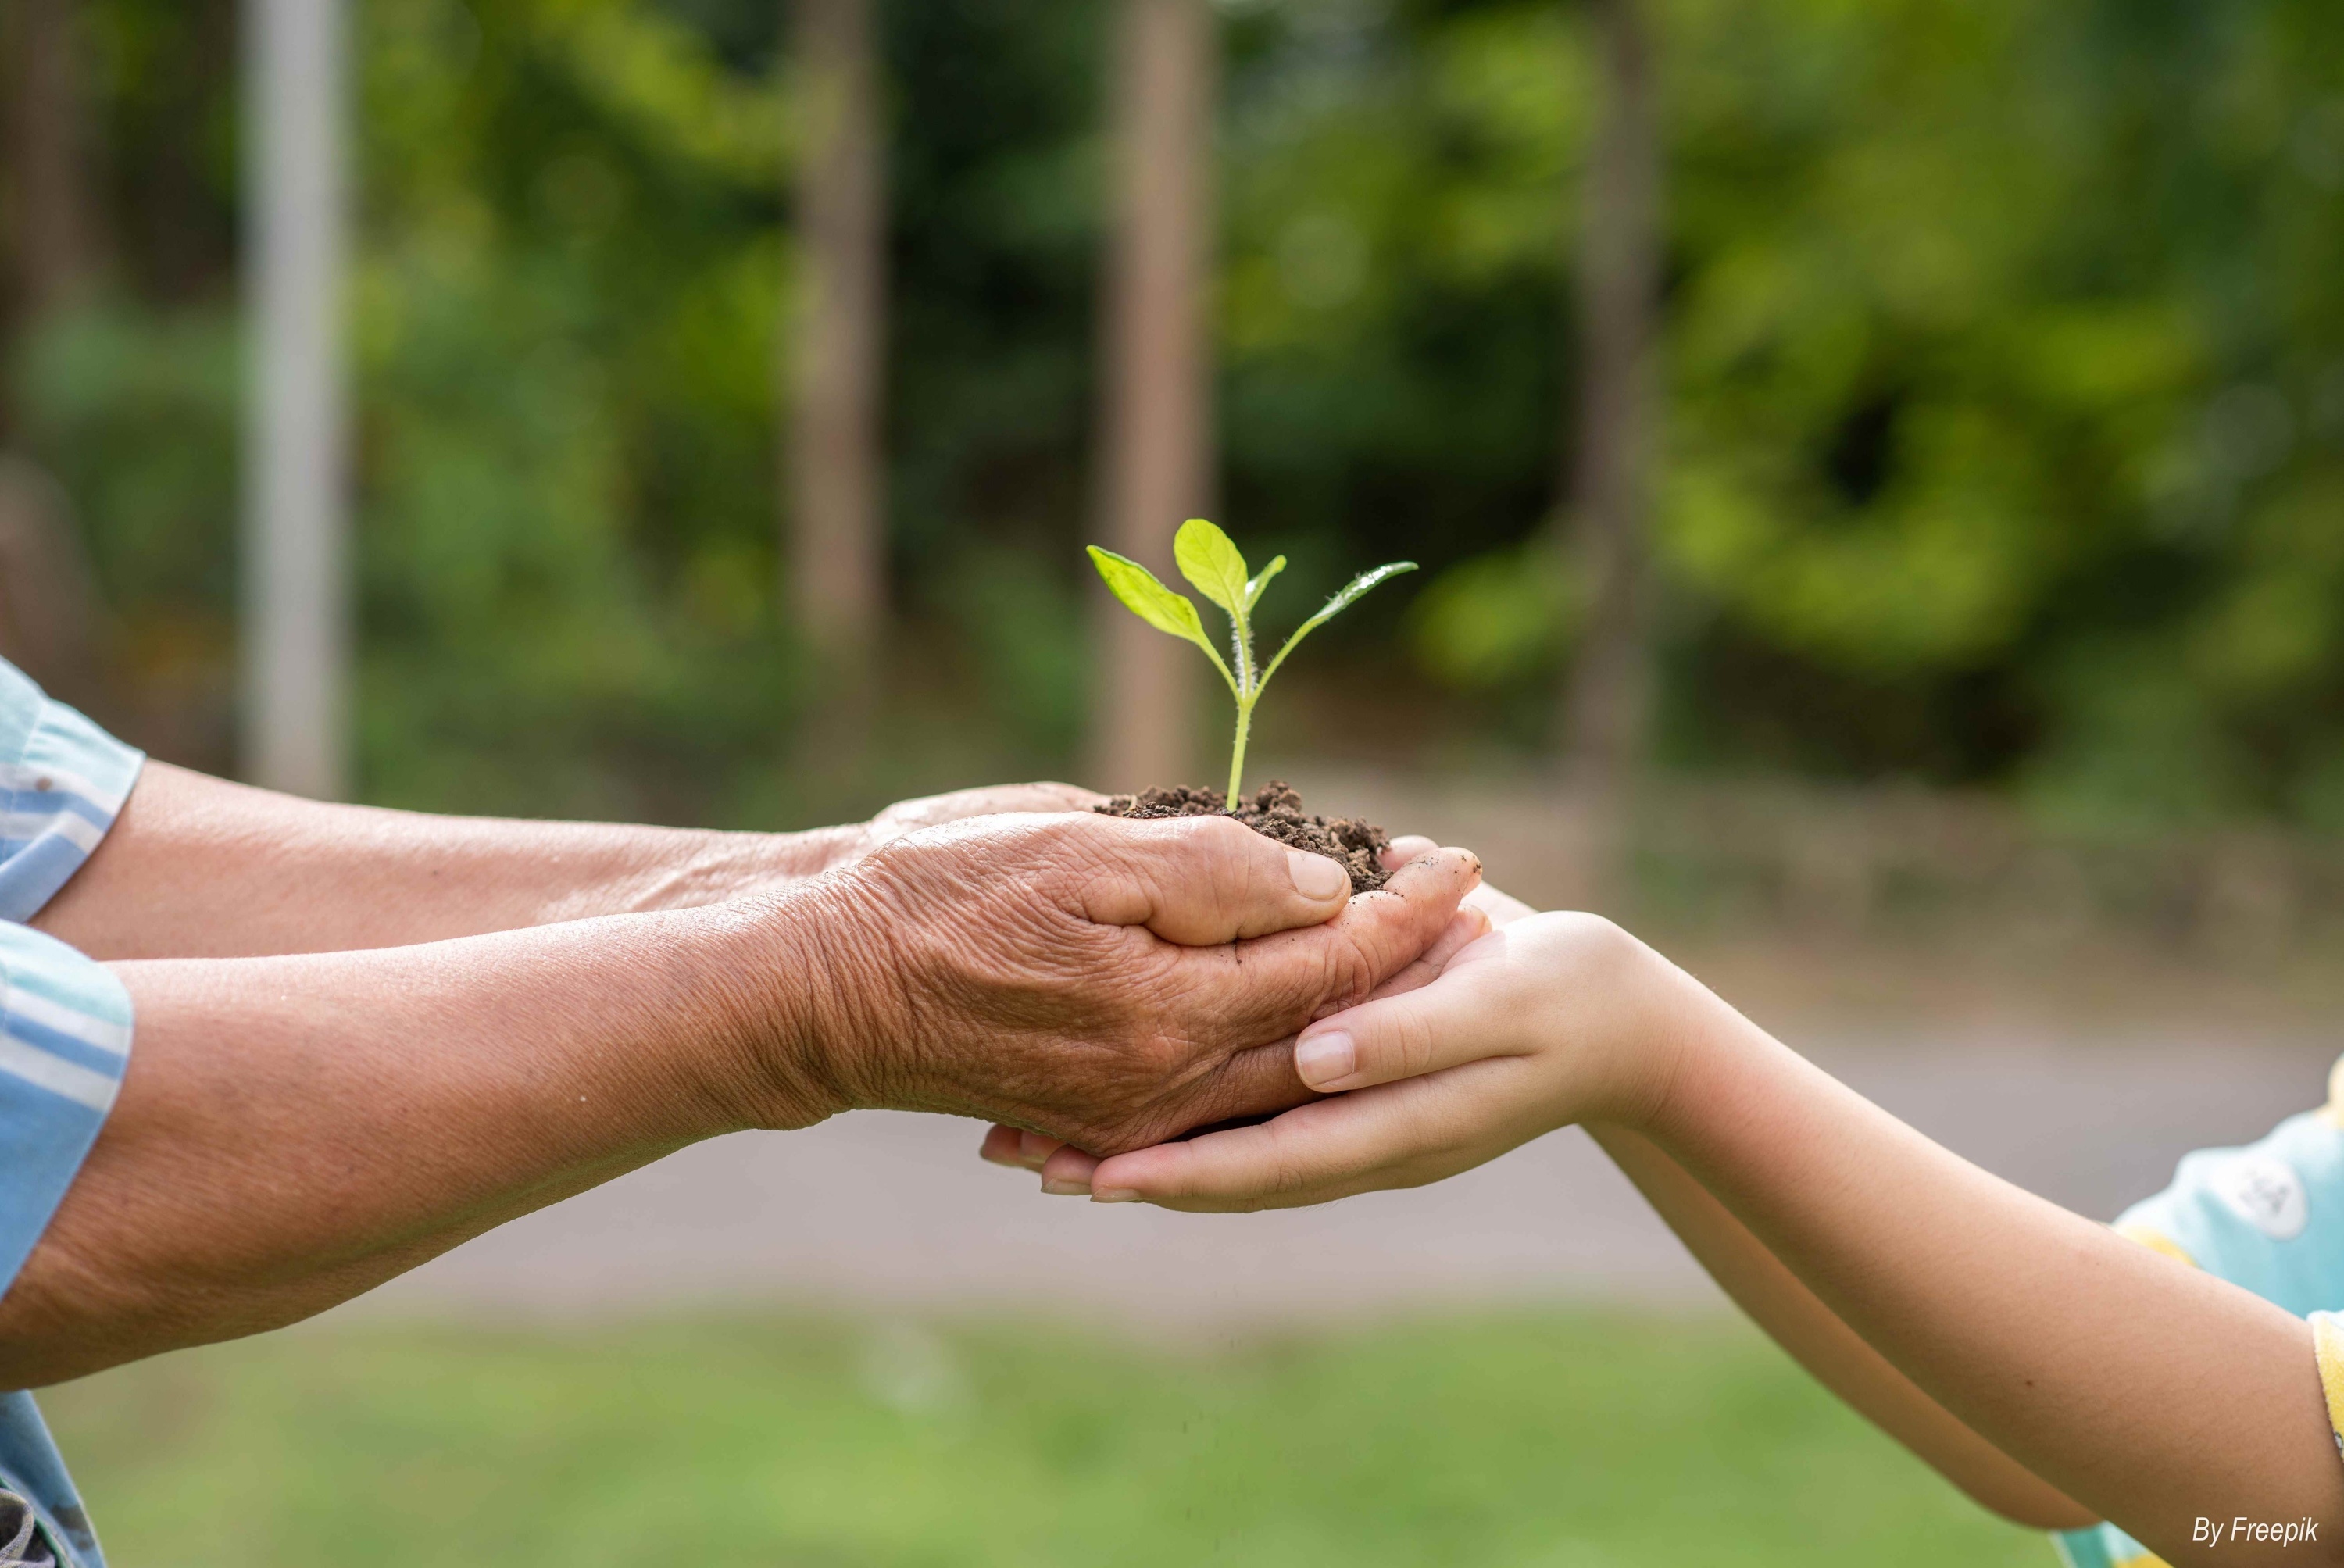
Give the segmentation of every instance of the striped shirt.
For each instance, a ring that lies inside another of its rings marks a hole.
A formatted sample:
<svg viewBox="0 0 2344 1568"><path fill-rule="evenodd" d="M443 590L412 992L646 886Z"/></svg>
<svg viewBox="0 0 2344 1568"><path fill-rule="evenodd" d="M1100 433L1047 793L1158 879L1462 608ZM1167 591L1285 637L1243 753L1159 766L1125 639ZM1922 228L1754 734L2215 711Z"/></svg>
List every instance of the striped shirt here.
<svg viewBox="0 0 2344 1568"><path fill-rule="evenodd" d="M130 998L112 971L26 925L74 875L101 841L126 799L145 759L72 709L50 701L21 671L0 660L0 1292L14 1281L82 1164L115 1098L126 1067L134 1028ZM30 1394L0 1392L0 1485L26 1500L63 1568L103 1568L103 1556L69 1478Z"/></svg>

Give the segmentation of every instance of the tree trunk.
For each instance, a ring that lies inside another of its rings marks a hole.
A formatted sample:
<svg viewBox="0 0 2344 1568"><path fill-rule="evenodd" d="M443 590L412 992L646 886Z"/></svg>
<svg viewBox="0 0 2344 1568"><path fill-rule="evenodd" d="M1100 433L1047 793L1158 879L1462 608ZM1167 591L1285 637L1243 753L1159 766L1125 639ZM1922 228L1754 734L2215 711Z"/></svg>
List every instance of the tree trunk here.
<svg viewBox="0 0 2344 1568"><path fill-rule="evenodd" d="M76 0L10 0L0 46L6 63L6 160L12 174L19 320L29 321L64 306L89 285L96 262L95 215L87 199L81 6Z"/></svg>
<svg viewBox="0 0 2344 1568"><path fill-rule="evenodd" d="M803 139L797 180L800 288L787 432L791 601L807 638L839 668L862 672L874 652L886 604L882 420L885 276L885 197L871 0L796 0L795 30Z"/></svg>
<svg viewBox="0 0 2344 1568"><path fill-rule="evenodd" d="M349 679L354 640L347 479L346 361L342 310L346 246L347 61L343 0L246 0L245 175L247 314L256 371L248 379L244 479L243 595L239 625L241 767L252 783L326 800L342 798L348 790Z"/></svg>
<svg viewBox="0 0 2344 1568"><path fill-rule="evenodd" d="M1626 839L1636 773L1643 757L1652 683L1648 512L1658 420L1655 355L1662 262L1660 223L1662 160L1651 36L1641 0L1591 0L1603 99L1586 175L1577 265L1581 372L1564 544L1585 595L1581 634L1562 693L1562 753L1566 779L1585 806L1590 893L1614 897L1624 888Z"/></svg>
<svg viewBox="0 0 2344 1568"><path fill-rule="evenodd" d="M1102 472L1102 526L1108 546L1172 580L1171 539L1181 521L1206 509L1212 481L1210 361L1207 305L1216 38L1208 0L1124 0L1115 64L1116 215L1106 306L1106 451ZM1187 782L1193 762L1194 653L1113 604L1103 590L1094 595L1100 675L1095 688L1093 778L1120 791Z"/></svg>

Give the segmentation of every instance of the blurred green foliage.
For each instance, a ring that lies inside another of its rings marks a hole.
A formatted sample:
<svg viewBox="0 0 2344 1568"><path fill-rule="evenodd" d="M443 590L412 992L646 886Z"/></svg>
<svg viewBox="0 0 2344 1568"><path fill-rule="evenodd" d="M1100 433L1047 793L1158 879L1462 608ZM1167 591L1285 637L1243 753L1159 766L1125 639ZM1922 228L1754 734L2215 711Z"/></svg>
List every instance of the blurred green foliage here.
<svg viewBox="0 0 2344 1568"><path fill-rule="evenodd" d="M2028 6L2016 0L1658 0L1669 150L1666 457L1655 526L1665 574L1663 752L1673 764L1997 784L2059 811L2161 820L2258 814L2344 829L2344 12L2323 0ZM773 390L791 260L782 195L792 104L775 5L735 0L369 0L361 4L363 249L353 304L361 371L366 789L409 803L733 818L791 809L783 764L804 679L775 606ZM1223 514L1249 551L1321 563L1298 604L1367 561L1407 554L1430 569L1417 602L1371 606L1297 668L1351 669L1397 632L1418 665L1385 689L1528 747L1541 744L1576 601L1550 548L1573 365L1568 269L1592 83L1581 15L1568 0L1227 0L1221 138ZM1102 231L1105 6L1071 0L884 5L894 201L890 522L910 690L935 695L919 723L983 729L958 759L1033 771L1070 766L1084 710L1078 652ZM106 303L19 348L18 429L73 486L124 623L195 627L152 657L217 657L231 614L233 5L94 0L116 275Z"/></svg>
<svg viewBox="0 0 2344 1568"><path fill-rule="evenodd" d="M1273 1568L1612 1568L2041 1564L2052 1558L2045 1538L1990 1518L1845 1409L1737 1320L1582 1314L1450 1317L1359 1331L1170 1351L1036 1325L894 1322L782 1317L531 1331L339 1328L268 1337L146 1361L43 1394L110 1554L119 1562L268 1568L410 1564L591 1567L654 1562L719 1565L1187 1565L1205 1561Z"/></svg>

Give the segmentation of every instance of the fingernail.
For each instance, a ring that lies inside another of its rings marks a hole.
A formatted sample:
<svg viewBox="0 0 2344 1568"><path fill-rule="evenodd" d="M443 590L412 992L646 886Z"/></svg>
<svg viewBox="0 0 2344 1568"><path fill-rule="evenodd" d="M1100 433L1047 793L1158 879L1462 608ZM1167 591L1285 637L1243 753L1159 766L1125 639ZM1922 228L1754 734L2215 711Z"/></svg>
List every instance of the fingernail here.
<svg viewBox="0 0 2344 1568"><path fill-rule="evenodd" d="M1349 885L1349 876L1344 868L1331 858L1305 851L1288 849L1288 854L1290 877L1297 891L1308 900L1322 901L1336 898Z"/></svg>
<svg viewBox="0 0 2344 1568"><path fill-rule="evenodd" d="M1045 1195L1064 1196L1089 1196L1092 1190L1087 1182L1061 1179L1045 1179L1041 1184L1041 1190Z"/></svg>
<svg viewBox="0 0 2344 1568"><path fill-rule="evenodd" d="M1357 1048L1352 1037L1340 1030L1331 1030L1302 1037L1295 1047L1295 1066L1299 1076L1312 1087L1323 1087L1349 1077L1357 1067Z"/></svg>
<svg viewBox="0 0 2344 1568"><path fill-rule="evenodd" d="M1141 1196L1136 1189L1093 1189L1092 1199L1095 1203L1123 1203L1138 1201Z"/></svg>
<svg viewBox="0 0 2344 1568"><path fill-rule="evenodd" d="M1019 1139L1018 1161L1038 1170L1058 1146L1056 1142L1031 1132L1020 1132Z"/></svg>

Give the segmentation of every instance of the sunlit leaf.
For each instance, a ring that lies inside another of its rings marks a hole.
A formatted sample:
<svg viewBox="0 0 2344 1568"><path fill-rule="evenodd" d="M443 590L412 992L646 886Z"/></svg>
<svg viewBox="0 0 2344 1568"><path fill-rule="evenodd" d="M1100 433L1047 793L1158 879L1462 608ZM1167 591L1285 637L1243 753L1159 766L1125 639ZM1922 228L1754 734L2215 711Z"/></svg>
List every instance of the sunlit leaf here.
<svg viewBox="0 0 2344 1568"><path fill-rule="evenodd" d="M1385 564L1359 575L1331 597L1322 607L1301 624L1264 670L1260 682L1265 683L1291 651L1308 632L1328 621L1377 586L1393 577L1417 569L1417 562L1399 561Z"/></svg>
<svg viewBox="0 0 2344 1568"><path fill-rule="evenodd" d="M1185 578L1236 621L1242 619L1248 605L1248 566L1241 553L1222 530L1205 519L1189 519L1178 529L1174 544L1175 561Z"/></svg>
<svg viewBox="0 0 2344 1568"><path fill-rule="evenodd" d="M1285 568L1288 560L1282 554L1274 558L1259 573L1248 582L1246 588L1246 602L1248 609L1258 602L1263 592L1271 580Z"/></svg>
<svg viewBox="0 0 2344 1568"><path fill-rule="evenodd" d="M1206 634L1194 602L1166 586L1145 565L1094 545L1087 551L1098 572L1116 599L1154 629L1192 642L1206 652L1234 693L1238 686L1220 653Z"/></svg>

